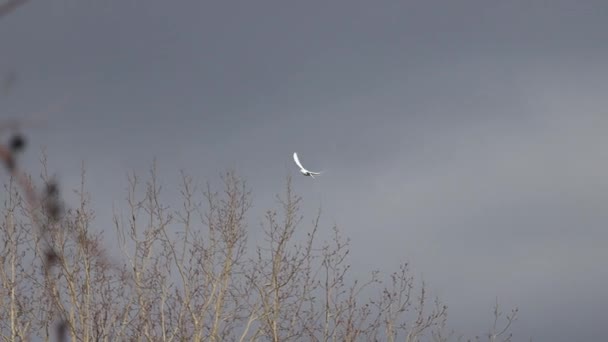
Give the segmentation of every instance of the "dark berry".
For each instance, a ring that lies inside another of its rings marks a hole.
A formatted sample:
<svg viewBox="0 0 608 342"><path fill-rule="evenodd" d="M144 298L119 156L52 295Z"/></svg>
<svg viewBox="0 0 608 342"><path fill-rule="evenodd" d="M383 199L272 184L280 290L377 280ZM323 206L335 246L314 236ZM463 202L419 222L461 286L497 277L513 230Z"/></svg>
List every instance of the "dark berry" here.
<svg viewBox="0 0 608 342"><path fill-rule="evenodd" d="M46 265L49 266L51 266L55 264L58 260L59 258L57 254L53 249L50 249L45 252Z"/></svg>
<svg viewBox="0 0 608 342"><path fill-rule="evenodd" d="M10 150L13 152L18 152L24 149L26 143L25 139L22 135L18 134L15 134L11 139L9 143Z"/></svg>
<svg viewBox="0 0 608 342"><path fill-rule="evenodd" d="M58 195L58 187L56 183L54 182L49 182L46 187L46 192L48 196L54 196Z"/></svg>

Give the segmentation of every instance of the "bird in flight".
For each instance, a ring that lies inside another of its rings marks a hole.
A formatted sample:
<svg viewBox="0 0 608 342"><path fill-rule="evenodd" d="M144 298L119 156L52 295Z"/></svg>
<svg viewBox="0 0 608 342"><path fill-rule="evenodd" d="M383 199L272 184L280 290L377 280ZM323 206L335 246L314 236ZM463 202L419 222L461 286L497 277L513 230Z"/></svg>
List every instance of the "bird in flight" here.
<svg viewBox="0 0 608 342"><path fill-rule="evenodd" d="M313 172L308 170L303 167L299 160L298 156L296 152L294 152L293 157L293 158L295 162L300 168L300 173L301 173L305 176L309 176L313 178L314 179L315 178L314 175L319 175L322 173L320 172Z"/></svg>

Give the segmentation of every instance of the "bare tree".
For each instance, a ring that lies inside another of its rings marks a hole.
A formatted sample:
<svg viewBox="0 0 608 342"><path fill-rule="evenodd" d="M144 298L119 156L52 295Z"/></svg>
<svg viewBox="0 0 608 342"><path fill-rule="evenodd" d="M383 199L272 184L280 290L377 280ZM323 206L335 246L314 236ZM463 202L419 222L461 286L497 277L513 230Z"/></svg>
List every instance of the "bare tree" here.
<svg viewBox="0 0 608 342"><path fill-rule="evenodd" d="M3 209L4 213L0 237L4 248L0 252L0 279L2 291L0 298L0 307L4 308L0 312L0 333L4 340L26 340L32 329L31 322L28 317L34 307L33 287L29 281L35 277L35 270L27 265L28 258L24 255L34 242L30 229L27 225L16 222L15 216L21 208L22 199L19 195L12 177L4 188L7 197L4 202Z"/></svg>
<svg viewBox="0 0 608 342"><path fill-rule="evenodd" d="M304 220L300 208L303 199L292 192L291 179L287 178L284 195L277 197L278 208L266 211L262 224L264 240L249 250L248 228L251 193L245 182L232 171L221 174L221 188L215 189L209 184L200 187L186 172L180 172L179 201L165 196L154 164L145 180L129 173L125 203L114 208L114 231L122 256L109 257L103 246L103 233L95 229L95 216L86 187L85 166L81 170L81 182L76 191L79 201L77 208L64 208L56 181L46 172L46 156L41 159L43 192L37 191L31 177L18 171L16 154L20 143L13 140L8 146L0 146L0 154L9 173L0 234L4 247L0 256L0 304L8 310L0 312L0 334L6 341L25 340L34 335L48 341L68 337L80 341L259 341L311 340L316 341L449 341L455 333L446 334L447 307L436 299L431 303L424 283L417 285L406 264L385 278L376 270L365 276L355 275L348 260L351 245L336 226L325 240L321 238L321 209L311 221ZM497 306L494 311L495 322L488 335L488 341L511 341L510 330L516 311L504 319Z"/></svg>

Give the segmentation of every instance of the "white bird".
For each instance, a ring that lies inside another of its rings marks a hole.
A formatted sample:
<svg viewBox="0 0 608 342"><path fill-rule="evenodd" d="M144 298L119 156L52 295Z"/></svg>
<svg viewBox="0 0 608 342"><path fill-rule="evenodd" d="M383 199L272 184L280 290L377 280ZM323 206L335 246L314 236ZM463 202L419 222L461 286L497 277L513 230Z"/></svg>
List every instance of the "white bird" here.
<svg viewBox="0 0 608 342"><path fill-rule="evenodd" d="M298 156L296 152L294 152L293 157L294 160L296 164L300 167L300 171L303 175L312 177L314 180L314 175L319 175L322 173L320 172L313 172L306 169L302 166L299 160Z"/></svg>

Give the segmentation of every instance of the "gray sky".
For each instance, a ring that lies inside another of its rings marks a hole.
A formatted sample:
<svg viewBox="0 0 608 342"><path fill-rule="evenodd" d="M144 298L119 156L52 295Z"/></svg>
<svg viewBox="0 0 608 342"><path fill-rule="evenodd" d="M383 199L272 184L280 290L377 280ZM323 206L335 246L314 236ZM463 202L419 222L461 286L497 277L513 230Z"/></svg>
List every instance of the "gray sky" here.
<svg viewBox="0 0 608 342"><path fill-rule="evenodd" d="M101 223L109 219L111 204L124 198L125 174L128 170L146 171L155 156L168 189L183 168L200 180L217 180L217 173L230 167L245 175L254 192L254 218L273 205L273 194L280 192L287 172L298 175L290 154L298 151L305 166L326 171L318 180L296 176L295 189L305 198L304 213L308 218L322 204L327 225L335 221L352 240L352 261L359 273L378 268L388 272L406 259L450 308L449 325L467 334L480 333L490 324L490 309L497 295L506 310L517 305L522 312L514 330L518 341L533 337L535 341L588 341L605 339L608 274L608 210L608 82L608 3L604 1L268 1L181 1L169 6L167 1L101 0L32 1L0 21L0 73L17 72L17 82L8 96L2 96L2 117L39 116L51 121L47 128L31 132L33 146L47 146L51 166L66 187L77 187L80 161L86 161L90 187ZM27 156L26 163L36 165L37 154Z"/></svg>

